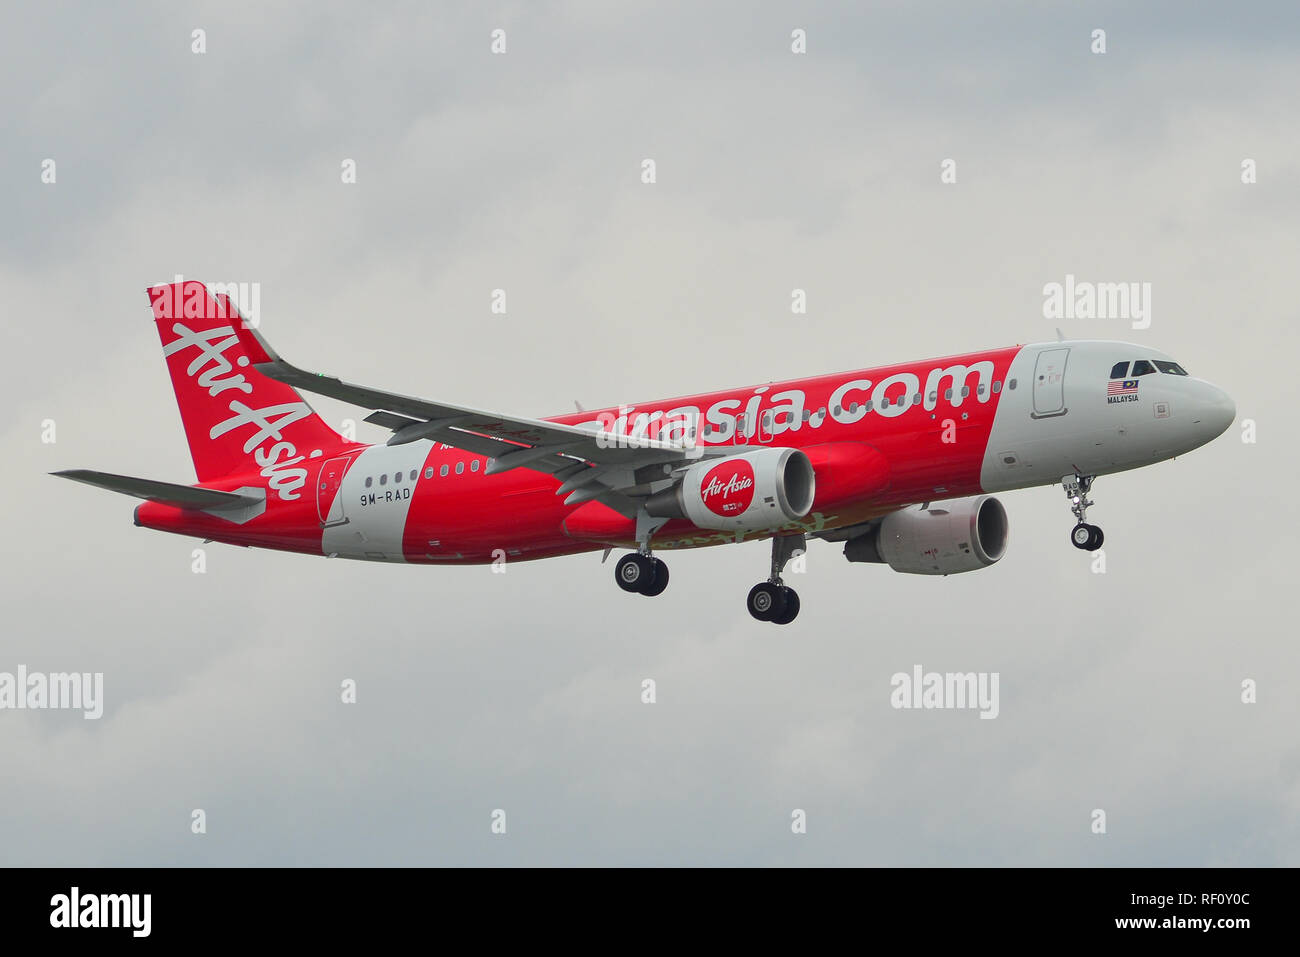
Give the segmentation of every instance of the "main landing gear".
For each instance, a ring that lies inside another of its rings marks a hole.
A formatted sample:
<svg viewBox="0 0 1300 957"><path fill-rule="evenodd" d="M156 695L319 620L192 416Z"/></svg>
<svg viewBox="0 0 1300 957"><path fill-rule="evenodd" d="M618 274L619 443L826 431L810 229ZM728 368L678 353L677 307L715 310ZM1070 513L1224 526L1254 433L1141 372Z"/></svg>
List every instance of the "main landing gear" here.
<svg viewBox="0 0 1300 957"><path fill-rule="evenodd" d="M661 560L650 555L638 552L623 556L618 562L615 569L615 575L618 586L625 591L638 593L651 597L661 594L667 587L669 580L668 566Z"/></svg>
<svg viewBox="0 0 1300 957"><path fill-rule="evenodd" d="M1088 551L1095 551L1103 546L1104 534L1100 527L1086 523L1087 508L1095 503L1087 498L1095 477L1073 474L1062 477L1062 485L1071 504L1071 510L1077 522L1070 535L1071 543L1077 548Z"/></svg>
<svg viewBox="0 0 1300 957"><path fill-rule="evenodd" d="M643 506L637 514L637 552L623 556L616 564L615 577L619 587L625 591L638 593L650 597L659 596L666 588L669 581L668 567L663 561L652 556L650 546L650 540L659 527L666 523L667 519L650 517Z"/></svg>
<svg viewBox="0 0 1300 957"><path fill-rule="evenodd" d="M796 552L803 552L806 548L806 539L803 533L793 535L773 536L772 544L771 576L769 580L755 585L750 591L747 598L747 608L752 617L758 620L783 625L791 623L799 613L800 603L797 593L782 582L781 575L786 565Z"/></svg>
<svg viewBox="0 0 1300 957"><path fill-rule="evenodd" d="M806 536L799 534L772 537L771 577L750 589L747 599L747 608L755 619L782 625L790 624L800 612L800 601L796 591L783 583L781 575L791 558L806 550ZM615 567L615 580L622 590L652 597L659 595L666 589L669 581L669 571L665 563L651 554L647 535L636 551L620 558Z"/></svg>

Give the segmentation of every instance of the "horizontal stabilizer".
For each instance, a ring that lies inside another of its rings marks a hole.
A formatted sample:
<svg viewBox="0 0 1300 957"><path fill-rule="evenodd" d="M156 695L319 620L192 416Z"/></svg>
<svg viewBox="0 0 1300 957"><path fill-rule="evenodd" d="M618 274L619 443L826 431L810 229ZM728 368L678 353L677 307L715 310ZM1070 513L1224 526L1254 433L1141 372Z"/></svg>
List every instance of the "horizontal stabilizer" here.
<svg viewBox="0 0 1300 957"><path fill-rule="evenodd" d="M263 501L260 497L232 492L227 492L87 470L63 470L51 474L142 499L176 507L207 510L232 509L256 505Z"/></svg>

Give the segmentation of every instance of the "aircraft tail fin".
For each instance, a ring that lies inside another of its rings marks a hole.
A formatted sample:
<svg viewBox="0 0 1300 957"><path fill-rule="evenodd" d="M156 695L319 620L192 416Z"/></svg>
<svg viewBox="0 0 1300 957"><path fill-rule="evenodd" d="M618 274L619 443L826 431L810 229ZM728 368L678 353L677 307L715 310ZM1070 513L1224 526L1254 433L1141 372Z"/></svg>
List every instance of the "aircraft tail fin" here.
<svg viewBox="0 0 1300 957"><path fill-rule="evenodd" d="M199 483L205 483L238 473L260 471L280 499L296 499L308 476L303 463L350 444L328 426L292 387L258 373L252 366L260 357L250 357L235 330L249 327L228 295L192 280L158 285L147 289Z"/></svg>

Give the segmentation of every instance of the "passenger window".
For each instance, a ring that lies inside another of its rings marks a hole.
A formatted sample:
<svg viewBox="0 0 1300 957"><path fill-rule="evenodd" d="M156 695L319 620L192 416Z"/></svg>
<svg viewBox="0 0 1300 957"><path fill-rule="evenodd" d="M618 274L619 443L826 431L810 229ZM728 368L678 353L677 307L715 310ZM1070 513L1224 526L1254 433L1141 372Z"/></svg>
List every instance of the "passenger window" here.
<svg viewBox="0 0 1300 957"><path fill-rule="evenodd" d="M476 459L471 462L471 472L478 472L480 464L478 459Z"/></svg>
<svg viewBox="0 0 1300 957"><path fill-rule="evenodd" d="M393 478L394 484L399 484L402 482L403 474L402 472L394 473Z"/></svg>
<svg viewBox="0 0 1300 957"><path fill-rule="evenodd" d="M1155 373L1155 369L1149 361L1145 360L1138 360L1133 363L1131 376L1135 378L1143 375Z"/></svg>
<svg viewBox="0 0 1300 957"><path fill-rule="evenodd" d="M447 464L443 464L440 468L439 473L440 477L447 477L449 472L449 468Z"/></svg>
<svg viewBox="0 0 1300 957"><path fill-rule="evenodd" d="M945 400L951 400L953 396L953 389L949 388L945 390L944 395Z"/></svg>
<svg viewBox="0 0 1300 957"><path fill-rule="evenodd" d="M387 484L387 474L381 474L379 477L379 483L381 487Z"/></svg>
<svg viewBox="0 0 1300 957"><path fill-rule="evenodd" d="M970 391L968 386L963 386L961 390L961 396L964 398L969 396Z"/></svg>
<svg viewBox="0 0 1300 957"><path fill-rule="evenodd" d="M432 467L427 467L425 470L425 480L432 479L434 475L434 471Z"/></svg>
<svg viewBox="0 0 1300 957"><path fill-rule="evenodd" d="M368 488L372 487L373 481L373 477L367 476L364 483L365 487Z"/></svg>
<svg viewBox="0 0 1300 957"><path fill-rule="evenodd" d="M459 475L463 474L464 470L464 462L457 462L455 469L456 474Z"/></svg>
<svg viewBox="0 0 1300 957"><path fill-rule="evenodd" d="M409 478L412 482L416 481L418 473L418 469L411 469Z"/></svg>
<svg viewBox="0 0 1300 957"><path fill-rule="evenodd" d="M999 394L1002 388L1002 384L1000 380L993 383L992 390L994 394Z"/></svg>
<svg viewBox="0 0 1300 957"><path fill-rule="evenodd" d="M1015 391L1017 384L1017 380L1013 378L1009 380L1008 384L1008 388Z"/></svg>
<svg viewBox="0 0 1300 957"><path fill-rule="evenodd" d="M1110 372L1109 379L1122 379L1127 378L1128 364L1127 360L1115 364Z"/></svg>

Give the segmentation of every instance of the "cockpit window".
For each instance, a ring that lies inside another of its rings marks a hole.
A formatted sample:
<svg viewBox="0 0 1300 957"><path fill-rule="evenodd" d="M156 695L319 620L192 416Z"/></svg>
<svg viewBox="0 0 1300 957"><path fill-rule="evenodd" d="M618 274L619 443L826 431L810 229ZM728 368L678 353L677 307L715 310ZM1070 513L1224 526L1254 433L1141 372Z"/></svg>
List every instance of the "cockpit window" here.
<svg viewBox="0 0 1300 957"><path fill-rule="evenodd" d="M1127 377L1127 372L1129 363L1125 361L1115 364L1110 372L1109 379L1123 379Z"/></svg>
<svg viewBox="0 0 1300 957"><path fill-rule="evenodd" d="M1156 373L1156 371L1151 362L1144 360L1138 360L1134 362L1131 375L1135 378L1143 375Z"/></svg>
<svg viewBox="0 0 1300 957"><path fill-rule="evenodd" d="M1169 361L1153 360L1156 367L1162 373L1183 376L1189 375L1178 363Z"/></svg>

